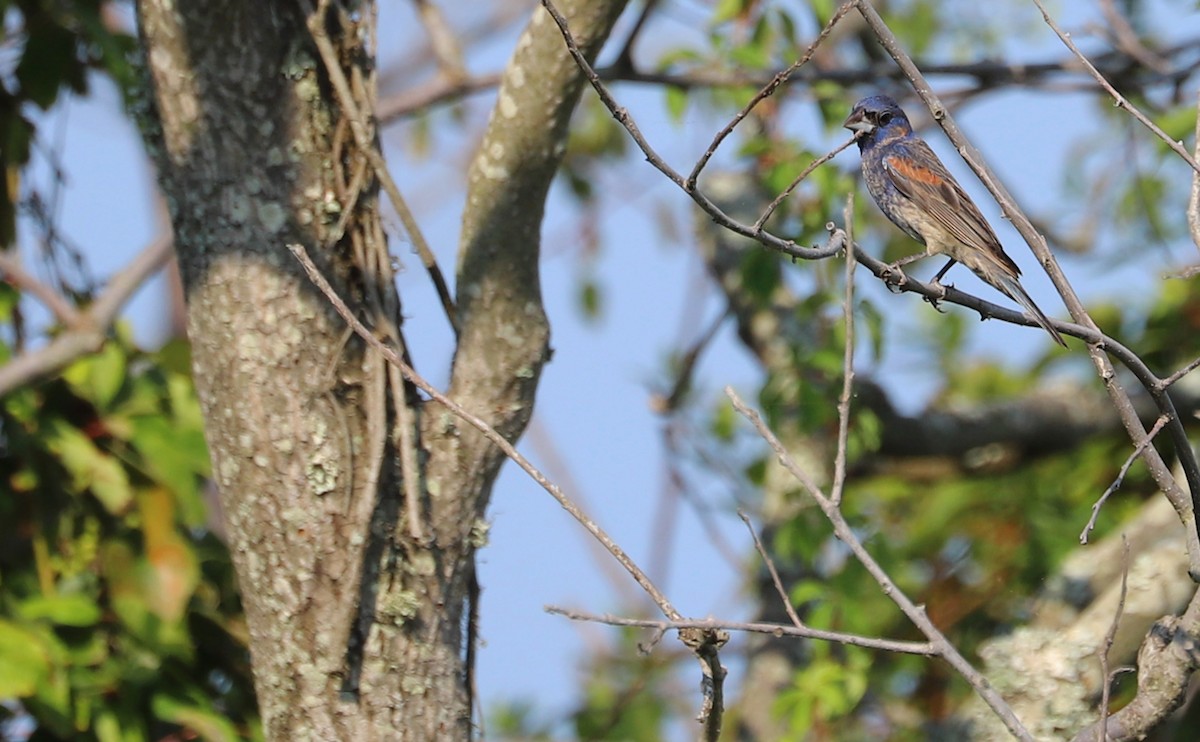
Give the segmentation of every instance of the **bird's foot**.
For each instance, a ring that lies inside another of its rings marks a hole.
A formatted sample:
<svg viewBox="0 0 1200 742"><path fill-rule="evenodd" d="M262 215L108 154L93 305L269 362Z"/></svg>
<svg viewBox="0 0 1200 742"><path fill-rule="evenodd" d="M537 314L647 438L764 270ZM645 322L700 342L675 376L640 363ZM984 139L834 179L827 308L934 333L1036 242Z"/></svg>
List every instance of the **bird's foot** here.
<svg viewBox="0 0 1200 742"><path fill-rule="evenodd" d="M880 276L884 282L888 290L893 293L900 293L900 289L907 284L909 279L901 268L905 261L897 261L886 266Z"/></svg>
<svg viewBox="0 0 1200 742"><path fill-rule="evenodd" d="M946 297L947 289L953 288L953 284L941 284L940 276L934 278L929 285L935 292L933 296L927 296L923 298L932 305L934 309L941 313L946 313L940 304Z"/></svg>

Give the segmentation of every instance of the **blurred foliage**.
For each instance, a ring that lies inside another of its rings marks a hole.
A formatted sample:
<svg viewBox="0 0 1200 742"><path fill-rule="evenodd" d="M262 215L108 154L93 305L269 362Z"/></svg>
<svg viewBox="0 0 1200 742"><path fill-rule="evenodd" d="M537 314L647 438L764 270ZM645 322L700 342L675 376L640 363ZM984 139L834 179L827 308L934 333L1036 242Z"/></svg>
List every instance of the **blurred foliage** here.
<svg viewBox="0 0 1200 742"><path fill-rule="evenodd" d="M674 671L674 664L664 652L644 654L637 643L645 638L639 630L621 630L619 639L609 652L588 657L583 673L586 678L582 693L582 705L573 715L575 738L582 741L625 740L632 742L655 742L664 738L665 725L675 706L667 680Z"/></svg>
<svg viewBox="0 0 1200 742"><path fill-rule="evenodd" d="M191 382L187 347L176 340L154 354L138 350L123 329L99 353L74 363L58 377L17 391L5 398L0 420L0 697L21 704L3 713L28 714L37 724L36 738L119 740L158 739L173 731L188 732L213 741L260 737L250 675L245 625L227 549L209 529L205 481L210 471L199 406Z"/></svg>

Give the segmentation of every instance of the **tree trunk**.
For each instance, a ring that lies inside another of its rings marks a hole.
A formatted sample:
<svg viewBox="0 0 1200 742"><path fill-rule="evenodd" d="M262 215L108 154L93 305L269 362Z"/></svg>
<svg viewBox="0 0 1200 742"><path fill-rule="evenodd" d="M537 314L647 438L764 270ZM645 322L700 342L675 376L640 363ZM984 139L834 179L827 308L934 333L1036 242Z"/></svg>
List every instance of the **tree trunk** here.
<svg viewBox="0 0 1200 742"><path fill-rule="evenodd" d="M147 100L135 101L171 212L188 306L188 329L208 440L248 619L257 694L268 739L465 739L471 736L470 656L475 550L482 542L482 519L502 455L440 408L428 409L366 343L351 335L291 257L286 245L300 242L366 325L403 351L399 307L379 214L376 179L357 146L305 21L302 2L138 0L139 25L149 76ZM548 356L548 325L542 307L537 264L542 209L582 81L551 19L538 8L509 66L480 154L472 167L458 271L459 340L449 392L462 404L514 440L528 422L542 365ZM340 15L335 8L323 21L361 111L373 111L372 8ZM621 0L575 0L559 3L585 52L593 57L625 3ZM406 476L419 482L415 499L402 496Z"/></svg>

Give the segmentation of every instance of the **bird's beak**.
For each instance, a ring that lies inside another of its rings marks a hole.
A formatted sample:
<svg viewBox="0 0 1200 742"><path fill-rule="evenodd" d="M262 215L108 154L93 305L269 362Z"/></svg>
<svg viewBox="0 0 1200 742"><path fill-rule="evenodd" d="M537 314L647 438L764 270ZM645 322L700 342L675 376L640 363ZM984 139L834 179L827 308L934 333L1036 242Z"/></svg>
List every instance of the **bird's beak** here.
<svg viewBox="0 0 1200 742"><path fill-rule="evenodd" d="M875 125L866 120L862 110L854 110L843 123L843 127L852 131L857 136L868 134L875 128Z"/></svg>

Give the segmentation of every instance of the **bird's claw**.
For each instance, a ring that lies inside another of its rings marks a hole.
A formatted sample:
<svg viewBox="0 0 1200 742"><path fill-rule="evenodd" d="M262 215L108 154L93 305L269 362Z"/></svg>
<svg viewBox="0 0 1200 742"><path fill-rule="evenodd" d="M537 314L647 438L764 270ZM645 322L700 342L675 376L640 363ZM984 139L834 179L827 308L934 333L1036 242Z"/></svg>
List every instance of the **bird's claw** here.
<svg viewBox="0 0 1200 742"><path fill-rule="evenodd" d="M901 288L908 283L908 277L900 267L901 263L897 261L886 266L882 272L881 277L889 291L893 293L899 293Z"/></svg>
<svg viewBox="0 0 1200 742"><path fill-rule="evenodd" d="M943 284L936 278L928 284L935 292L935 296L927 296L923 298L932 305L934 309L941 313L947 313L942 307L941 303L946 297L947 288L953 288L953 284Z"/></svg>

